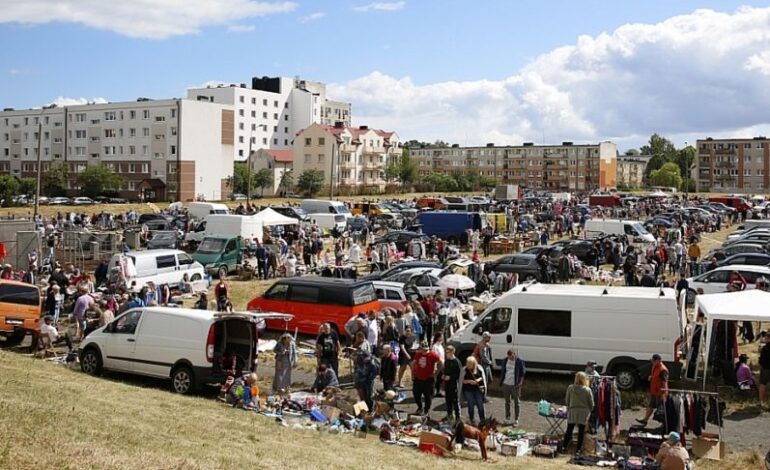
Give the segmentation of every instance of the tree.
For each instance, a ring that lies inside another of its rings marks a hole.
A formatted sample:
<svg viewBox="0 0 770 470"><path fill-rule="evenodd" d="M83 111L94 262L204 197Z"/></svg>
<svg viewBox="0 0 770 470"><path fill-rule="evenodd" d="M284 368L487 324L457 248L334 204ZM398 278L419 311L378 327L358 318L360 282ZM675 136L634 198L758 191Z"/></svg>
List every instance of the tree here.
<svg viewBox="0 0 770 470"><path fill-rule="evenodd" d="M36 193L36 189L37 183L35 178L23 178L19 180L19 194L24 195L33 195Z"/></svg>
<svg viewBox="0 0 770 470"><path fill-rule="evenodd" d="M650 175L650 181L655 186L659 186L679 188L682 186L682 179L678 164L671 162L665 163L661 168L652 171Z"/></svg>
<svg viewBox="0 0 770 470"><path fill-rule="evenodd" d="M282 195L294 186L293 170L285 170L282 174L280 179L279 186L281 190Z"/></svg>
<svg viewBox="0 0 770 470"><path fill-rule="evenodd" d="M297 187L310 196L317 194L322 188L324 181L324 175L320 170L310 169L305 171L298 177Z"/></svg>
<svg viewBox="0 0 770 470"><path fill-rule="evenodd" d="M61 196L65 194L66 192L68 177L68 167L62 162L52 162L47 170L42 173L41 178L41 190L43 194L49 197Z"/></svg>
<svg viewBox="0 0 770 470"><path fill-rule="evenodd" d="M240 193L245 194L248 190L248 174L249 170L245 162L234 162L234 168L233 175L228 178L228 185L232 190L233 193Z"/></svg>
<svg viewBox="0 0 770 470"><path fill-rule="evenodd" d="M689 146L679 150L676 155L675 163L679 166L680 174L684 177L686 176L688 180L692 180L689 177L690 172L690 168L693 164L695 160L695 149L693 146Z"/></svg>
<svg viewBox="0 0 770 470"><path fill-rule="evenodd" d="M101 195L106 191L117 191L120 189L123 179L104 165L88 165L82 172L77 175L77 180L83 195L93 198Z"/></svg>
<svg viewBox="0 0 770 470"><path fill-rule="evenodd" d="M391 159L386 166L384 172L384 177L387 182L392 182L400 180L400 169L401 167L400 162L395 159Z"/></svg>
<svg viewBox="0 0 770 470"><path fill-rule="evenodd" d="M625 155L628 156L636 156L640 155L640 151L636 149L632 148L627 150L626 149Z"/></svg>
<svg viewBox="0 0 770 470"><path fill-rule="evenodd" d="M260 188L260 196L263 196L265 187L269 187L273 182L273 176L271 170L263 168L253 175L253 186Z"/></svg>
<svg viewBox="0 0 770 470"><path fill-rule="evenodd" d="M673 143L664 137L656 133L651 136L648 144L640 148L641 153L652 156L645 170L645 177L649 179L653 171L661 168L665 163L675 161L677 153L677 151Z"/></svg>
<svg viewBox="0 0 770 470"><path fill-rule="evenodd" d="M0 178L0 202L4 208L13 205L13 198L19 194L20 183L15 177L7 175L2 175Z"/></svg>
<svg viewBox="0 0 770 470"><path fill-rule="evenodd" d="M404 148L398 163L398 179L404 184L411 184L417 180L418 170L417 162L412 159L408 148Z"/></svg>

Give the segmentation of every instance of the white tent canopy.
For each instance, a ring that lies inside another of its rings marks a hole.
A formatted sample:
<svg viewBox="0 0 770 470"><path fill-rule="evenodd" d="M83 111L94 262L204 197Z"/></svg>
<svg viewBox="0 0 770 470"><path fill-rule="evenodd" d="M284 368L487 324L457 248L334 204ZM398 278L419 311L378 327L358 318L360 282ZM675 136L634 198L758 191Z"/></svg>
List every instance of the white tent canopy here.
<svg viewBox="0 0 770 470"><path fill-rule="evenodd" d="M254 216L256 219L260 220L263 226L288 225L296 225L299 223L297 219L285 216L268 207L263 210Z"/></svg>
<svg viewBox="0 0 770 470"><path fill-rule="evenodd" d="M695 307L696 312L700 311L707 317L707 326L703 338L710 338L714 320L737 321L751 321L770 322L770 293L759 289L751 289L746 291L700 295L696 296ZM705 370L708 371L710 350L710 341L705 340L706 348ZM708 374L704 373L704 386Z"/></svg>

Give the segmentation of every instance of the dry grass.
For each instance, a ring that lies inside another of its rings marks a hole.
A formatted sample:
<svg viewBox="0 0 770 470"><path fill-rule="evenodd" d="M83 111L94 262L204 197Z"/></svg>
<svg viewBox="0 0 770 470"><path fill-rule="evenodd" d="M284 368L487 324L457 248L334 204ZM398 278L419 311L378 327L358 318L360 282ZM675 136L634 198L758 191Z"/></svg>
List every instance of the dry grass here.
<svg viewBox="0 0 770 470"><path fill-rule="evenodd" d="M409 462L409 468L433 470L439 462L441 468L458 469L479 462L477 455L464 452L455 458L437 459L410 449L385 446L373 434L364 439L284 428L265 417L224 406L209 398L176 396L154 383L149 388L105 378L92 378L66 368L15 354L0 351L0 468L27 469L49 468L148 469L208 469L253 467L260 468L356 468L403 468L403 462ZM513 459L493 454L490 466L551 469L567 468L566 459L544 460L529 457ZM701 469L735 469L758 468L762 458L757 452L736 455L721 463L702 463Z"/></svg>

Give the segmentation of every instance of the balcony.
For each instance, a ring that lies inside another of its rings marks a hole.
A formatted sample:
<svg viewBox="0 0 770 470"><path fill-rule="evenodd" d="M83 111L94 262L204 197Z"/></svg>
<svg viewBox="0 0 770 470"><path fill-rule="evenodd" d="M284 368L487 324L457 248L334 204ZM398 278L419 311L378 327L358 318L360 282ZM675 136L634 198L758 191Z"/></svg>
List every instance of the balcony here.
<svg viewBox="0 0 770 470"><path fill-rule="evenodd" d="M365 170L378 170L384 168L385 164L384 162L376 161L365 161L363 165Z"/></svg>
<svg viewBox="0 0 770 470"><path fill-rule="evenodd" d="M346 161L344 160L339 163L339 168L344 169L355 169L356 165L354 161L350 160Z"/></svg>
<svg viewBox="0 0 770 470"><path fill-rule="evenodd" d="M736 150L734 149L716 149L715 152L716 155L736 155Z"/></svg>
<svg viewBox="0 0 770 470"><path fill-rule="evenodd" d="M731 168L736 167L737 163L737 161L733 159L729 159L726 161L717 161L715 165L718 168Z"/></svg>

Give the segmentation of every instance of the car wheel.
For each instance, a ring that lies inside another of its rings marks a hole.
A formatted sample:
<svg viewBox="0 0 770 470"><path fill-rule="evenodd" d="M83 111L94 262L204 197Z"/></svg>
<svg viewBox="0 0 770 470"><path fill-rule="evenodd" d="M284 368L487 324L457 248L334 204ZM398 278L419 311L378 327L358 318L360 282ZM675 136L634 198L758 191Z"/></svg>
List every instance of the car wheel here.
<svg viewBox="0 0 770 470"><path fill-rule="evenodd" d="M191 278L191 282L195 282L201 280L201 275L199 274L194 274Z"/></svg>
<svg viewBox="0 0 770 470"><path fill-rule="evenodd" d="M195 379L192 370L187 366L179 366L173 370L171 375L173 391L180 394L184 395L192 393L195 389Z"/></svg>
<svg viewBox="0 0 770 470"><path fill-rule="evenodd" d="M80 359L81 367L81 371L89 375L96 376L101 375L102 371L102 359L100 353L93 348L85 350L85 351Z"/></svg>
<svg viewBox="0 0 770 470"><path fill-rule="evenodd" d="M620 365L613 368L613 375L615 375L618 388L622 390L630 390L636 388L639 383L639 377L636 368L630 365Z"/></svg>
<svg viewBox="0 0 770 470"><path fill-rule="evenodd" d="M219 268L218 273L218 277L221 279L225 278L227 276L228 272L227 268L224 266L223 266Z"/></svg>
<svg viewBox="0 0 770 470"><path fill-rule="evenodd" d="M8 348L17 346L22 343L26 336L26 332L22 330L17 330L12 333L8 335L3 335L4 341L0 341L0 347L8 347Z"/></svg>

